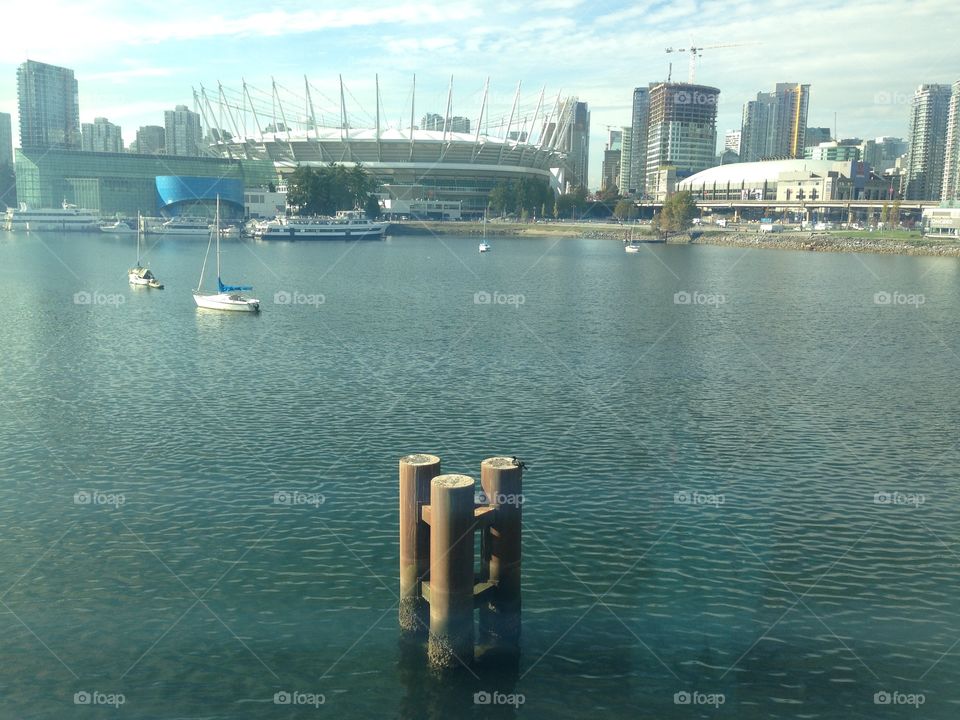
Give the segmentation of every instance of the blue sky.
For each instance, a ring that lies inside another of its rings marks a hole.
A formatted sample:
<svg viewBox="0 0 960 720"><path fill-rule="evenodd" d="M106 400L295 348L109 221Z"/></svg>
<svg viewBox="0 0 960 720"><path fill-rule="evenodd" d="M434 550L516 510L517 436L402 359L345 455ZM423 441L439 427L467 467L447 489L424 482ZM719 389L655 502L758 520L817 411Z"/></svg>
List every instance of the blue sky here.
<svg viewBox="0 0 960 720"><path fill-rule="evenodd" d="M175 0L148 4L117 3L110 0L35 0L4 11L4 40L0 47L0 111L16 113L15 67L26 58L74 68L79 83L81 122L104 116L121 125L128 144L141 124L162 124L162 110L192 102L191 87L240 86L241 79L269 91L271 78L302 95L304 73L318 90L336 101L338 73L343 75L352 115L374 113L373 75L378 72L388 121L408 123L411 75L417 74L417 116L427 111L444 112L449 75L454 75L454 113L477 116L484 79L491 77L492 115L508 113L517 82L522 81L521 102L530 114L543 85L550 104L560 91L587 101L592 109L590 185L598 185L606 125L627 125L632 87L665 79L670 58L675 80L687 76L687 56L665 55L666 46L744 44L704 52L696 81L721 88L718 132L738 127L743 102L783 81L811 83L809 125L837 125L840 137L906 134L909 98L920 82L952 83L960 78L960 53L956 39L960 6L950 0L921 0L909 3L881 0L866 4L808 0L804 2L626 2L565 0L518 2L453 1L332 3L246 2L217 3ZM317 105L330 105L315 95Z"/></svg>

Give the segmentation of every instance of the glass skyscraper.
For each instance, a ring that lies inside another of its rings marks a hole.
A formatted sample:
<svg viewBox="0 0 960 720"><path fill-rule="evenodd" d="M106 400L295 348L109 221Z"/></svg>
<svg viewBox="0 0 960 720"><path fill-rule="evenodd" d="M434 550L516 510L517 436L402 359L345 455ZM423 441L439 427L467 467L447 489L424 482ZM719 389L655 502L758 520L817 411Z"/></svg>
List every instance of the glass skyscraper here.
<svg viewBox="0 0 960 720"><path fill-rule="evenodd" d="M78 150L81 146L81 132L79 119L78 86L73 70L29 60L19 66L17 72L18 102L20 130L20 144L22 148L45 148L54 147Z"/></svg>

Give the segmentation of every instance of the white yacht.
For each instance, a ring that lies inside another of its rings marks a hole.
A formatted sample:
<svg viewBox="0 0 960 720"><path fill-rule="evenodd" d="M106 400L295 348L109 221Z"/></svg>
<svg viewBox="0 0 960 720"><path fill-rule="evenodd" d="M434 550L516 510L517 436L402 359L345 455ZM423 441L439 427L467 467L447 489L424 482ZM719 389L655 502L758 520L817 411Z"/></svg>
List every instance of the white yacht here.
<svg viewBox="0 0 960 720"><path fill-rule="evenodd" d="M142 219L138 216L137 243L137 260L136 265L128 270L128 280L131 285L138 286L144 286L155 289L164 289L164 287L148 268L142 265L141 258Z"/></svg>
<svg viewBox="0 0 960 720"><path fill-rule="evenodd" d="M296 240L355 240L362 239L377 240L382 239L389 223L368 220L362 211L340 211L335 218L325 217L305 217L299 216L279 217L265 223L261 223L254 228L255 236L263 239Z"/></svg>
<svg viewBox="0 0 960 720"><path fill-rule="evenodd" d="M198 288L192 293L197 307L216 310L250 312L259 312L261 303L258 299L246 297L243 292L253 289L249 286L230 286L223 283L220 276L221 266L219 215L219 195L217 201L216 221L210 230L210 237L203 263ZM202 291L205 268L211 244L216 238L217 274L217 292L211 293Z"/></svg>
<svg viewBox="0 0 960 720"><path fill-rule="evenodd" d="M80 209L66 203L60 208L29 208L25 203L21 203L18 209L8 209L5 214L3 228L9 231L23 230L30 231L81 231L96 232L99 228L99 218L96 212L84 209Z"/></svg>
<svg viewBox="0 0 960 720"><path fill-rule="evenodd" d="M104 233L113 234L130 234L136 231L125 222L121 220L114 221L116 222L100 224L100 231Z"/></svg>
<svg viewBox="0 0 960 720"><path fill-rule="evenodd" d="M484 253L491 250L491 245L487 242L486 235L486 213L485 211L483 221L483 237L478 247L480 253Z"/></svg>
<svg viewBox="0 0 960 720"><path fill-rule="evenodd" d="M206 218L198 217L178 216L165 221L159 224L150 224L146 229L147 234L173 235L206 236L210 233L210 223Z"/></svg>

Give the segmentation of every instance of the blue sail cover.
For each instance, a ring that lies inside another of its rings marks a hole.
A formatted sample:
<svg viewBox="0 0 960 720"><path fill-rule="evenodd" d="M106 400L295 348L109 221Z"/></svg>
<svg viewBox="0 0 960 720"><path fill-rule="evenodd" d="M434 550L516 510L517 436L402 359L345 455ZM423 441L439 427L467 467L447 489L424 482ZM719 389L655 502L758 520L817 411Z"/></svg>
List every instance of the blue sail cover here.
<svg viewBox="0 0 960 720"><path fill-rule="evenodd" d="M245 291L249 291L253 289L252 286L232 286L223 284L220 278L218 276L218 288L220 293L224 293Z"/></svg>

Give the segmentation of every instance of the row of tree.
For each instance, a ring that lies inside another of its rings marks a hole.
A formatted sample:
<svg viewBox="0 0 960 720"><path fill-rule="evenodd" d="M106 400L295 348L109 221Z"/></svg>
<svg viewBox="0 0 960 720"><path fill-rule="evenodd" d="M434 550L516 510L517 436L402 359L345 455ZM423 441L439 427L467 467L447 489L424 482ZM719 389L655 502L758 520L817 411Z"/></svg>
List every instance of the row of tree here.
<svg viewBox="0 0 960 720"><path fill-rule="evenodd" d="M299 166L291 175L288 181L287 205L295 214L306 215L332 215L341 210L364 209L370 218L380 217L380 208L378 198L374 193L379 189L379 182L359 163L351 168L338 164L332 163L327 166L319 167Z"/></svg>
<svg viewBox="0 0 960 720"><path fill-rule="evenodd" d="M489 195L488 208L493 215L514 215L524 219L535 217L569 218L582 215L587 206L587 191L580 186L571 192L558 196L553 192L548 181L534 179L522 178L515 181L501 181L494 186Z"/></svg>

